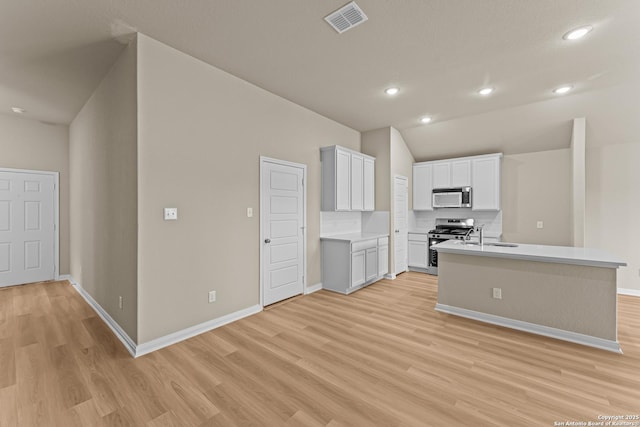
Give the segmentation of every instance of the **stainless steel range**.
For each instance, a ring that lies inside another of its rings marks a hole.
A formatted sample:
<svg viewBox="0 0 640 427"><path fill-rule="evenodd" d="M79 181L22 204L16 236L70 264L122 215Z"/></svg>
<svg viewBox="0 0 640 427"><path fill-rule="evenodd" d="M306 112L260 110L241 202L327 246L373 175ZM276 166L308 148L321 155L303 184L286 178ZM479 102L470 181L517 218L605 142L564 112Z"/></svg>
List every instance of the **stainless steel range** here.
<svg viewBox="0 0 640 427"><path fill-rule="evenodd" d="M459 240L463 240L469 236L474 230L474 218L463 219L457 218L436 218L435 229L428 231L429 261L427 271L429 274L438 275L438 255L436 250L432 249L432 246L447 240L455 239Z"/></svg>

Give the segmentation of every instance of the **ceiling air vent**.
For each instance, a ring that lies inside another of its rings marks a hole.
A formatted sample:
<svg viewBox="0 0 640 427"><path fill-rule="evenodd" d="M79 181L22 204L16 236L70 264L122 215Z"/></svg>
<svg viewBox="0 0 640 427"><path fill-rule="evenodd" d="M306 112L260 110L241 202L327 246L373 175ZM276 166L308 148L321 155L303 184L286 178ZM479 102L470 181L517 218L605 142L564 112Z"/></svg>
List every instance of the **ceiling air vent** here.
<svg viewBox="0 0 640 427"><path fill-rule="evenodd" d="M339 9L324 18L338 33L342 33L368 20L368 18L355 2L351 2Z"/></svg>

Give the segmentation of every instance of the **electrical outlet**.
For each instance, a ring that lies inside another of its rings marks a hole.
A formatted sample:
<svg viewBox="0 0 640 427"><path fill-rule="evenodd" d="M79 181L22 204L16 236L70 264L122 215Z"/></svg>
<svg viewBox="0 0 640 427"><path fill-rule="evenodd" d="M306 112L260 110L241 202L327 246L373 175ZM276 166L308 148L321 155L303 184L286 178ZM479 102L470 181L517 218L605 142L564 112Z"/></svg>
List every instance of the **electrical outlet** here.
<svg viewBox="0 0 640 427"><path fill-rule="evenodd" d="M214 290L210 291L209 290L208 297L208 302L211 303L215 302L216 300L216 291Z"/></svg>
<svg viewBox="0 0 640 427"><path fill-rule="evenodd" d="M164 220L177 220L178 218L178 213L177 208L164 208Z"/></svg>
<svg viewBox="0 0 640 427"><path fill-rule="evenodd" d="M544 226L543 221L537 221L537 224L536 225L538 229L543 229Z"/></svg>
<svg viewBox="0 0 640 427"><path fill-rule="evenodd" d="M502 297L501 288L492 288L492 295L494 299L502 299Z"/></svg>
<svg viewBox="0 0 640 427"><path fill-rule="evenodd" d="M118 305L119 303L119 309L123 310L123 297L121 296L119 296L119 300Z"/></svg>

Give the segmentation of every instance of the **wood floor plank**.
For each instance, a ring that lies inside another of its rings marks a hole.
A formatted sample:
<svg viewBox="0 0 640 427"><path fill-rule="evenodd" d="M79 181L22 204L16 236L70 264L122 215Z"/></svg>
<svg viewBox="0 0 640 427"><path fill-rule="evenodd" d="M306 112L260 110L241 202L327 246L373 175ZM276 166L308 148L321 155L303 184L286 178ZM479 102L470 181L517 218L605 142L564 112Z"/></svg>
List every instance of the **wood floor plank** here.
<svg viewBox="0 0 640 427"><path fill-rule="evenodd" d="M568 421L597 421L598 414L640 414L640 297L618 296L619 340L625 353L621 355L435 312L437 278L417 273L403 273L394 281L384 280L348 296L322 291L296 298L265 311L134 360L106 326L68 282L46 282L0 289L0 426L145 426L149 427L264 426L334 427L357 426L545 426Z"/></svg>

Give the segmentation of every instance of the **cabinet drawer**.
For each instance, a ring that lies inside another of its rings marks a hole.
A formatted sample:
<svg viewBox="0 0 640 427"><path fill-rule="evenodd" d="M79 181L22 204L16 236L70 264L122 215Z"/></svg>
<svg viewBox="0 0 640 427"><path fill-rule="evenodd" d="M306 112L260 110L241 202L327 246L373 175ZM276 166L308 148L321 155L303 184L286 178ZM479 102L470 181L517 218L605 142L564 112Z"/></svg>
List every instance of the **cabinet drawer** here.
<svg viewBox="0 0 640 427"><path fill-rule="evenodd" d="M381 237L383 238L378 238L378 245L380 246L384 246L389 244L389 238L387 237Z"/></svg>
<svg viewBox="0 0 640 427"><path fill-rule="evenodd" d="M421 234L413 233L409 233L408 236L408 240L413 241L420 241L424 242L428 241L428 237L427 234Z"/></svg>
<svg viewBox="0 0 640 427"><path fill-rule="evenodd" d="M377 246L377 241L378 240L375 239L371 240L363 241L352 243L351 247L351 251L352 253L367 249L374 248Z"/></svg>

